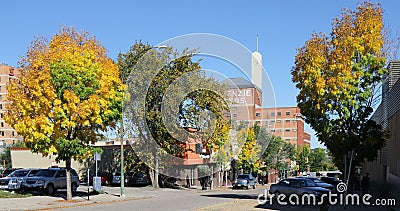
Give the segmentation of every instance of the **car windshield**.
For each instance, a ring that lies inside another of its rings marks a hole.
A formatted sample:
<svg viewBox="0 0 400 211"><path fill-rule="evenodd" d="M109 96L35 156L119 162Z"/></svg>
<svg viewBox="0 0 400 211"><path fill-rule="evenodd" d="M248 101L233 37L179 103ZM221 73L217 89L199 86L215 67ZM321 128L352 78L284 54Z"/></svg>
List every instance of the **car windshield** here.
<svg viewBox="0 0 400 211"><path fill-rule="evenodd" d="M25 177L29 172L29 170L17 170L8 175L10 177Z"/></svg>
<svg viewBox="0 0 400 211"><path fill-rule="evenodd" d="M28 175L28 177L32 177L37 175L35 174L37 174L39 170L38 169L34 169L33 171L32 169Z"/></svg>
<svg viewBox="0 0 400 211"><path fill-rule="evenodd" d="M249 179L249 175L238 175L238 179Z"/></svg>
<svg viewBox="0 0 400 211"><path fill-rule="evenodd" d="M43 177L53 177L56 171L54 170L45 169L38 171L36 175L34 176Z"/></svg>
<svg viewBox="0 0 400 211"><path fill-rule="evenodd" d="M14 169L8 169L3 172L4 175L8 175L16 170Z"/></svg>

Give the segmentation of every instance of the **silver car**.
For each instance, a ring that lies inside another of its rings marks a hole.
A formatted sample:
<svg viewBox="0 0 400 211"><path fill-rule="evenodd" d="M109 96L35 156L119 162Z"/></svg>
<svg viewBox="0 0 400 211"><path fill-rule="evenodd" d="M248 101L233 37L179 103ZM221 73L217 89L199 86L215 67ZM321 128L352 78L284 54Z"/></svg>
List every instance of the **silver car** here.
<svg viewBox="0 0 400 211"><path fill-rule="evenodd" d="M59 189L64 189L67 187L66 176L66 168L50 168L48 169L42 169L37 172L35 176L30 177L23 181L22 186L23 190L35 190L44 191L46 194L51 195L55 193ZM79 179L78 175L74 169L71 169L71 188L73 193L76 192L79 185Z"/></svg>
<svg viewBox="0 0 400 211"><path fill-rule="evenodd" d="M254 177L250 174L239 174L232 185L233 185L233 188L237 188L240 187L248 189L251 185L254 190L256 187L256 183L257 181L255 177Z"/></svg>
<svg viewBox="0 0 400 211"><path fill-rule="evenodd" d="M16 170L7 176L3 178L0 178L0 189L15 190L20 190L21 188L22 182L29 177L31 177L35 175L39 170L40 169L19 169L17 170Z"/></svg>

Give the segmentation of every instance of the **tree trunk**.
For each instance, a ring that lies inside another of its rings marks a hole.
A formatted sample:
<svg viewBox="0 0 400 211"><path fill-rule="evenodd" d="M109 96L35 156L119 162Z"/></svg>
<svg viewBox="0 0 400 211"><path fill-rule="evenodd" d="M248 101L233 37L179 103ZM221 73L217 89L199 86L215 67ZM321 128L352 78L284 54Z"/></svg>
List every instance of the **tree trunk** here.
<svg viewBox="0 0 400 211"><path fill-rule="evenodd" d="M159 176L158 171L158 164L159 166L158 157L158 148L157 143L155 143L154 162L154 166L153 173L154 177L152 183L154 188L159 188L159 184L158 179Z"/></svg>
<svg viewBox="0 0 400 211"><path fill-rule="evenodd" d="M158 171L158 160L156 157L155 162L155 168L153 170L154 175L153 186L155 188L159 188L159 184L158 179L159 176Z"/></svg>
<svg viewBox="0 0 400 211"><path fill-rule="evenodd" d="M66 171L67 193L67 198L65 199L69 200L72 200L72 196L71 183L71 159L67 160L66 161Z"/></svg>

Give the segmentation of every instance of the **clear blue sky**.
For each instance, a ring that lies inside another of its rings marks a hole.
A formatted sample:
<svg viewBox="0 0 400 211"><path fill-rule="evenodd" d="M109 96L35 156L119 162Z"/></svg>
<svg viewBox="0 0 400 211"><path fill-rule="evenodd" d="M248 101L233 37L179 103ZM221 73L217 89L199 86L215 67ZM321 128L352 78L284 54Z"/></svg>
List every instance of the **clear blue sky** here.
<svg viewBox="0 0 400 211"><path fill-rule="evenodd" d="M44 36L50 39L63 25L76 27L79 31L84 30L96 36L107 49L111 58L115 59L118 53L127 51L136 39L154 45L174 37L190 33L211 33L225 36L237 41L253 51L256 47L256 35L259 35L259 50L263 55L263 64L269 76L275 91L277 106L296 106L296 96L298 91L292 83L290 71L294 63L296 49L302 46L309 39L312 32L319 32L330 33L332 19L338 17L343 8L355 9L358 1L346 0L325 1L317 0L291 1L287 0L275 1L266 0L262 1L159 1L78 1L74 0L66 1L6 1L1 3L0 22L1 29L0 36L0 61L16 67L18 58L26 53L27 48L36 36ZM372 2L380 2L385 11L384 16L385 25L390 27L395 32L400 28L400 17L398 13L400 2L395 0L376 0ZM314 136L311 147L320 146Z"/></svg>

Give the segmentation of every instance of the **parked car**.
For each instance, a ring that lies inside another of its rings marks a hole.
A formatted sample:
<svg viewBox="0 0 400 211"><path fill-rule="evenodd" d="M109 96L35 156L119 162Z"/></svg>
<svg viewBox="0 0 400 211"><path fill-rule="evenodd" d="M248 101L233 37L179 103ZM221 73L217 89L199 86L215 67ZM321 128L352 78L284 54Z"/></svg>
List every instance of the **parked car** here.
<svg viewBox="0 0 400 211"><path fill-rule="evenodd" d="M114 174L112 178L112 182L111 185L120 185L121 183L121 172L118 172L114 173ZM125 183L123 184L128 184L128 181L132 178L127 174L125 172L124 177L124 179Z"/></svg>
<svg viewBox="0 0 400 211"><path fill-rule="evenodd" d="M44 191L46 194L51 195L55 193L59 189L64 189L67 187L66 176L66 168L49 168L47 169L42 169L37 172L35 176L29 177L23 181L22 186L23 190L29 190ZM79 179L78 175L74 169L71 169L71 188L73 193L75 193L79 185Z"/></svg>
<svg viewBox="0 0 400 211"><path fill-rule="evenodd" d="M1 177L6 177L7 176L16 170L21 169L22 168L9 168L7 169L6 169L2 172Z"/></svg>
<svg viewBox="0 0 400 211"><path fill-rule="evenodd" d="M301 176L298 178L302 178L310 180L315 183L315 185L319 186L320 187L325 188L330 190L334 190L335 188L335 186L331 184L325 182L318 178L314 177L311 177Z"/></svg>
<svg viewBox="0 0 400 211"><path fill-rule="evenodd" d="M21 188L22 183L26 178L34 176L39 170L40 169L17 169L7 176L2 178L0 178L0 189L15 190L20 190Z"/></svg>
<svg viewBox="0 0 400 211"><path fill-rule="evenodd" d="M338 184L342 181L335 177L321 177L320 179L324 182L332 185L336 187L337 185Z"/></svg>
<svg viewBox="0 0 400 211"><path fill-rule="evenodd" d="M257 181L255 177L254 177L250 174L239 174L237 178L235 179L233 184L233 188L237 188L240 187L249 189L249 186L252 186L254 190L256 187L256 185Z"/></svg>
<svg viewBox="0 0 400 211"><path fill-rule="evenodd" d="M312 194L316 196L316 197L320 197L323 194L327 194L331 191L329 189L323 188L318 186L311 180L299 177L295 178L289 178L281 180L280 182L276 184L272 184L270 187L269 193L271 194L275 194L275 196L277 196L281 194L288 196L292 194L296 194L300 196L306 194Z"/></svg>
<svg viewBox="0 0 400 211"><path fill-rule="evenodd" d="M150 178L144 173L137 173L129 179L131 180L128 180L128 184L131 185L147 185L151 184Z"/></svg>

